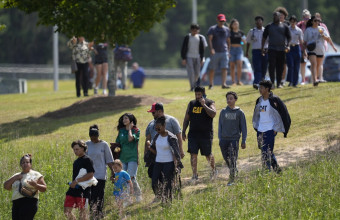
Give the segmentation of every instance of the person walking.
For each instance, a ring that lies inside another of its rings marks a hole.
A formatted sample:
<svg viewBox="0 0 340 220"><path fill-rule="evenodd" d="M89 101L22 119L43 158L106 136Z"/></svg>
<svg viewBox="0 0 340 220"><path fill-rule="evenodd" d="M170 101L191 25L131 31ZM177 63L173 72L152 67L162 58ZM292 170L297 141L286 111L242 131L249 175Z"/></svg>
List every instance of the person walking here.
<svg viewBox="0 0 340 220"><path fill-rule="evenodd" d="M267 72L268 64L268 39L265 43L264 48L265 53L262 53L261 46L264 29L263 24L264 18L261 16L256 16L255 19L255 27L253 28L248 32L246 42L247 40L246 51L245 55L248 59L249 55L249 49L250 43L252 46L252 63L254 71L254 75L253 88L257 90L259 86L259 82L264 79Z"/></svg>
<svg viewBox="0 0 340 220"><path fill-rule="evenodd" d="M95 171L94 176L98 181L97 186L91 186L91 192L89 201L90 207L90 213L92 218L99 219L104 217L103 211L104 201L104 194L107 176L107 166L109 166L111 173L111 180L114 176L113 163L113 158L112 153L108 144L106 141L99 139L99 130L98 125L95 124L89 127L89 135L90 139L86 143L88 150L85 154L93 160L93 166Z"/></svg>
<svg viewBox="0 0 340 220"><path fill-rule="evenodd" d="M12 220L22 220L24 219L29 220L33 220L35 215L38 210L39 192L46 192L47 188L42 174L32 169L32 154L26 154L20 158L21 173L16 173L10 178L4 182L4 188L7 190L12 190Z"/></svg>
<svg viewBox="0 0 340 220"><path fill-rule="evenodd" d="M214 75L216 69L221 69L222 77L222 88L230 88L226 83L227 75L227 71L229 59L228 58L228 53L230 42L230 31L228 27L224 26L225 22L226 22L226 18L224 14L219 14L217 17L217 24L210 27L207 34L208 36L208 44L210 49L211 59L209 66L209 89L212 89L214 82Z"/></svg>
<svg viewBox="0 0 340 220"><path fill-rule="evenodd" d="M200 28L201 27L197 24L191 24L190 29L190 33L184 37L181 50L182 64L182 65L186 66L189 81L190 85L190 91L194 91L192 90L201 83L199 78L200 74L200 69L203 64L204 58L204 51L206 46L207 48L207 43L205 38L203 35L199 34Z"/></svg>
<svg viewBox="0 0 340 220"><path fill-rule="evenodd" d="M305 75L307 59L307 54L306 49L303 44L300 44L301 53L300 68L301 76L302 78L301 85L305 85ZM304 9L302 13L302 20L297 23L297 27L299 27L302 31L304 33L306 29L306 26L308 21L311 17L309 10L305 9Z"/></svg>
<svg viewBox="0 0 340 220"><path fill-rule="evenodd" d="M270 171L272 167L275 172L279 173L282 171L279 166L273 151L274 149L275 138L278 132L282 132L286 139L291 123L291 119L288 110L286 106L278 96L274 95L271 91L272 86L272 82L268 80L264 80L260 82L259 92L261 96L256 100L253 116L252 120L254 129L257 133L258 146L261 151L262 157L262 164L264 169L268 169Z"/></svg>
<svg viewBox="0 0 340 220"><path fill-rule="evenodd" d="M86 155L87 146L83 140L79 140L77 141L73 141L71 145L75 155L78 157L73 164L73 169L72 182L69 183L70 187L66 193L66 197L64 203L64 213L67 219L73 220L76 219L72 212L73 208L79 208L79 219L84 220L88 219L88 216L86 206L86 201L90 198L91 190L91 186L84 189L78 185L78 183L87 181L93 178L95 170L94 171L93 163L92 159ZM82 169L86 171L85 175L81 177L77 177Z"/></svg>
<svg viewBox="0 0 340 220"><path fill-rule="evenodd" d="M285 53L289 51L289 45L291 38L290 32L288 26L280 21L280 12L273 12L273 22L267 25L265 28L263 35L261 48L263 53L265 53L264 46L267 38L269 38L268 47L269 72L270 78L273 84L273 88L275 87L274 84L276 77L277 88L282 88L281 82L285 59L286 57Z"/></svg>
<svg viewBox="0 0 340 220"><path fill-rule="evenodd" d="M138 147L140 132L139 128L137 126L137 120L133 114L129 113L125 113L119 118L117 127L118 133L116 140L116 143L119 143L121 146L120 159L122 163L123 170L127 171L132 180L133 189L131 189L134 193L135 199L138 204L142 201L141 190L139 185L137 181L137 174L139 161L138 158Z"/></svg>
<svg viewBox="0 0 340 220"><path fill-rule="evenodd" d="M298 82L300 65L301 55L300 45L304 44L303 43L303 34L302 30L298 27L296 26L297 20L296 16L292 15L289 20L290 24L289 28L291 35L292 39L290 43L290 49L288 53L286 53L286 55L288 70L287 81L289 81L289 86L296 87L297 87Z"/></svg>
<svg viewBox="0 0 340 220"><path fill-rule="evenodd" d="M152 188L155 194L155 198L153 202L158 202L161 198L164 203L172 200L172 188L174 177L175 169L182 169L183 167L181 160L177 138L176 136L166 129L166 120L164 116L160 116L156 121L155 126L157 133L152 141L152 142L147 141L147 146L149 151L156 155L155 162L152 175ZM158 180L162 177L163 181Z"/></svg>
<svg viewBox="0 0 340 220"><path fill-rule="evenodd" d="M147 152L149 151L147 146L149 141L150 143L154 138L157 133L156 129L156 120L160 117L165 117L165 129L175 135L176 135L179 147L179 150L181 158L185 156L182 145L182 133L180 125L177 119L174 117L170 115L165 114L163 104L158 102L156 102L152 104L151 109L147 111L151 113L152 113L154 119L149 123L146 129L145 135L146 135L145 145L144 152L144 160L146 164L145 166L148 167L148 174L151 179L152 177L154 163L151 159L151 162L148 157L149 155Z"/></svg>
<svg viewBox="0 0 340 220"><path fill-rule="evenodd" d="M186 131L189 125L188 140L188 151L191 156L191 165L193 174L192 181L198 180L197 165L197 159L199 150L203 156L204 155L212 168L211 177L214 178L217 176L217 172L215 164L215 160L212 152L213 130L213 119L216 115L215 101L206 98L205 88L200 86L195 88L195 99L189 102L184 118L183 122L183 126L182 137L184 142L187 138Z"/></svg>
<svg viewBox="0 0 340 220"><path fill-rule="evenodd" d="M330 40L328 33L324 27L320 26L319 27L320 20L314 16L312 16L310 20L307 22L307 26L306 30L304 34L304 45L307 49L308 59L310 60L311 64L311 69L313 82L313 86L318 86L319 81L317 79L318 76L321 75L322 67L325 51L324 42Z"/></svg>
<svg viewBox="0 0 340 220"><path fill-rule="evenodd" d="M90 59L90 52L93 45L93 42L90 43L86 42L83 36L79 36L78 39L75 37L71 38L67 43L67 45L71 50L72 48L72 58L76 63L77 67L77 71L75 72L76 82L76 93L77 97L80 97L81 93L80 94L81 88L82 86L83 90L83 94L84 96L88 96L89 75L88 68L89 68L88 63Z"/></svg>
<svg viewBox="0 0 340 220"><path fill-rule="evenodd" d="M244 85L241 81L242 70L243 56L243 50L242 45L246 42L246 38L244 34L239 28L239 23L237 19L232 19L229 26L230 30L230 72L232 80L232 86L240 85ZM235 77L235 66L237 74L236 77L237 78L237 82L236 84Z"/></svg>
<svg viewBox="0 0 340 220"><path fill-rule="evenodd" d="M243 111L237 106L235 104L238 99L237 93L231 91L226 94L227 103L227 107L222 109L220 113L218 127L218 131L219 143L223 157L230 171L228 186L233 185L236 175L237 177L238 172L237 165L236 167L237 162L239 147L239 140L242 133L242 138L241 145L242 149L246 149L247 128L245 115Z"/></svg>

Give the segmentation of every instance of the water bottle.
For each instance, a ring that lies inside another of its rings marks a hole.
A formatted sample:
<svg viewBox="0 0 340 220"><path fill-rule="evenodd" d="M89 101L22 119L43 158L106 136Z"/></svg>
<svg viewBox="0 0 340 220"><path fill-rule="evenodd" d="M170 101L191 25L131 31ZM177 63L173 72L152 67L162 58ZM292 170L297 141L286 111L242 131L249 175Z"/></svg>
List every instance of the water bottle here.
<svg viewBox="0 0 340 220"><path fill-rule="evenodd" d="M80 189L80 185L76 184L75 188L78 189ZM73 182L68 182L68 185L71 185L72 183Z"/></svg>

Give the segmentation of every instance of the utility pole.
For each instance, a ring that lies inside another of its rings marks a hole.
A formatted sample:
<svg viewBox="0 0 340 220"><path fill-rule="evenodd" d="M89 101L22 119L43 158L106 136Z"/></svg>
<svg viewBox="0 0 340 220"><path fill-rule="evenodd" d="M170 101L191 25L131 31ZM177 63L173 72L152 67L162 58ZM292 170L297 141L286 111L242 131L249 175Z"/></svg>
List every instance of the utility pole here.
<svg viewBox="0 0 340 220"><path fill-rule="evenodd" d="M54 85L54 91L58 91L58 87L59 73L59 64L58 47L58 37L57 26L54 26L53 29L53 67Z"/></svg>
<svg viewBox="0 0 340 220"><path fill-rule="evenodd" d="M197 0L192 0L192 23L197 23Z"/></svg>
<svg viewBox="0 0 340 220"><path fill-rule="evenodd" d="M301 0L301 4L302 10L301 11L305 9L308 9L308 0Z"/></svg>

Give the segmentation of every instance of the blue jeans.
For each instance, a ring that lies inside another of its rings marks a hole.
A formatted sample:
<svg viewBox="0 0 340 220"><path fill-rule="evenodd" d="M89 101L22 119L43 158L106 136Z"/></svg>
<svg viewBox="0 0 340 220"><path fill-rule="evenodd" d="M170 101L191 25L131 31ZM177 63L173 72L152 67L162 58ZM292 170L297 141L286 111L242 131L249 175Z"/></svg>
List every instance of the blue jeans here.
<svg viewBox="0 0 340 220"><path fill-rule="evenodd" d="M265 78L268 66L268 55L266 52L265 56L262 56L262 52L261 49L253 49L252 52L252 62L254 70L254 80L253 84L259 84L260 81Z"/></svg>
<svg viewBox="0 0 340 220"><path fill-rule="evenodd" d="M300 66L301 52L299 44L294 46L290 46L290 52L286 54L288 71L287 80L288 81L294 86L295 86L298 84L299 72Z"/></svg>
<svg viewBox="0 0 340 220"><path fill-rule="evenodd" d="M141 196L141 190L136 178L137 176L138 165L137 162L131 161L132 162L123 163L123 170L124 170L130 175L134 190L134 194L137 198L137 196Z"/></svg>
<svg viewBox="0 0 340 220"><path fill-rule="evenodd" d="M227 165L230 170L230 177L234 179L235 175L238 171L236 166L237 158L238 158L239 142L238 140L225 140L221 139L219 142L219 143L223 157L226 162Z"/></svg>
<svg viewBox="0 0 340 220"><path fill-rule="evenodd" d="M262 163L263 167L268 169L270 171L272 166L275 171L278 167L278 164L275 156L273 152L274 147L275 139L276 134L275 134L274 130L268 130L270 131L262 132L257 132L258 147L261 149L262 157Z"/></svg>

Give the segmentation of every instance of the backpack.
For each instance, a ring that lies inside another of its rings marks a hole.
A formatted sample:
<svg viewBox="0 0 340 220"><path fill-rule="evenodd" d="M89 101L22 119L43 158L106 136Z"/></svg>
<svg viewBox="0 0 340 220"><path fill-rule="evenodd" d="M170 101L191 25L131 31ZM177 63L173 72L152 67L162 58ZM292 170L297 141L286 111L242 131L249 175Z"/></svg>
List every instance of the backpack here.
<svg viewBox="0 0 340 220"><path fill-rule="evenodd" d="M131 61L133 59L132 56L131 49L127 47L120 46L114 50L114 59L118 60L127 61Z"/></svg>

